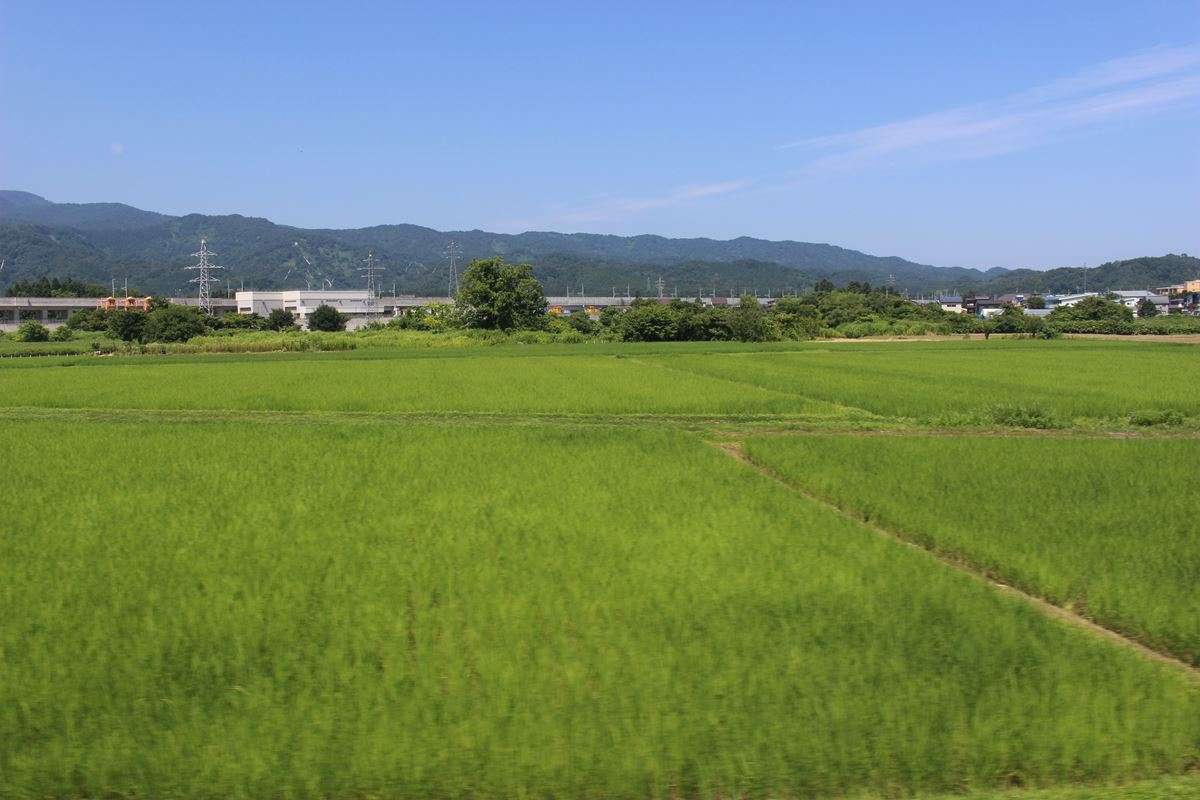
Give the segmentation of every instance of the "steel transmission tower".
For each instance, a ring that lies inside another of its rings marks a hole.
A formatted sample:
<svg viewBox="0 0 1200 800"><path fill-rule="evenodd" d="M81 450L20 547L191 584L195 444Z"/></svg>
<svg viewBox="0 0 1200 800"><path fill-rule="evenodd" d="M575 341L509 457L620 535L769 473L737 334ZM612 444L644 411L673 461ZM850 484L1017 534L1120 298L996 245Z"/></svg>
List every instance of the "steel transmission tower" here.
<svg viewBox="0 0 1200 800"><path fill-rule="evenodd" d="M452 298L456 296L459 288L459 282L457 268L457 259L461 256L462 250L461 246L456 242L451 240L443 253L448 260L448 295Z"/></svg>
<svg viewBox="0 0 1200 800"><path fill-rule="evenodd" d="M202 312L210 315L213 313L210 289L211 284L220 282L213 276L211 271L224 269L224 267L209 263L209 257L216 255L206 249L206 240L202 238L199 252L191 255L199 259L197 264L184 268L190 271L198 271L198 275L189 282L198 284L198 305Z"/></svg>
<svg viewBox="0 0 1200 800"><path fill-rule="evenodd" d="M367 301L367 306L374 306L377 295L377 285L376 278L380 270L373 253L369 251L367 256L364 260L365 266L359 270L364 273L366 279L368 296Z"/></svg>

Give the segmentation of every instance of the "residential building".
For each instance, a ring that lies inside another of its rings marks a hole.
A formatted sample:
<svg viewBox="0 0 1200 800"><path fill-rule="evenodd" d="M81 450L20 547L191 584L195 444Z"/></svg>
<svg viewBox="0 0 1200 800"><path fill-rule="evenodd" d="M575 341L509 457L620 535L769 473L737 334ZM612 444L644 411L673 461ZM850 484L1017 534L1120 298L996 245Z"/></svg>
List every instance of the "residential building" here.
<svg viewBox="0 0 1200 800"><path fill-rule="evenodd" d="M1170 302L1168 296L1145 290L1118 290L1110 293L1115 296L1116 301L1136 312L1140 303L1145 300L1153 303L1159 313L1168 313Z"/></svg>

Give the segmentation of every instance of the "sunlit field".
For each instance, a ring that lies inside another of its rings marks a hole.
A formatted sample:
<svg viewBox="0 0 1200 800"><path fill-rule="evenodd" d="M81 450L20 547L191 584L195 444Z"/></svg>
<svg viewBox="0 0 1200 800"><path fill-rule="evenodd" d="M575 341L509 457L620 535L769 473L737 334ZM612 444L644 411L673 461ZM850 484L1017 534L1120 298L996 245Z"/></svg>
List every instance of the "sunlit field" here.
<svg viewBox="0 0 1200 800"><path fill-rule="evenodd" d="M938 560L946 552L1171 655L1194 659L1198 546L1188 512L1198 444L1186 392L1137 393L1136 381L1157 387L1195 352L1142 344L1149 362L1099 380L1084 414L1067 385L1003 383L978 403L1041 404L1087 421L1043 437L1028 430L941 431L917 422L945 413L946 385L895 377L897 370L989 375L989 358L1037 375L1078 354L1082 371L1127 359L1124 347L1057 342L821 346L817 348L594 347L125 358L23 358L0 362L0 438L5 444L0 522L0 797L400 798L465 797L761 798L937 796L1058 800L1200 797L1200 682L1186 670L1080 626ZM1179 418L1139 434L1128 415L1162 400ZM854 520L855 513L898 526L933 552L903 545ZM719 448L742 449L785 479L763 475ZM788 482L846 505L849 515L807 498ZM877 401L854 386L873 371ZM1124 439L1101 438L1110 423Z"/></svg>
<svg viewBox="0 0 1200 800"><path fill-rule="evenodd" d="M1200 392L1191 376L1200 376L1200 347L1172 343L1067 341L1045 342L1010 340L989 342L889 343L814 346L797 352L662 358L678 370L737 381L748 387L763 388L854 406L879 414L933 420L959 414L983 414L997 406L1017 404L1038 408L1066 424L1076 417L1115 418L1140 409L1171 409L1187 416L1200 416Z"/></svg>
<svg viewBox="0 0 1200 800"><path fill-rule="evenodd" d="M2 511L5 673L0 752L8 786L28 794L101 794L119 787L148 796L344 795L389 792L405 796L548 793L582 795L599 784L618 795L838 792L858 788L943 789L1019 778L1027 783L1134 776L1180 768L1197 755L1200 702L1174 674L1051 622L914 552L906 551L752 473L685 434L377 426L276 428L251 424L183 424L21 423L2 426L12 460Z"/></svg>
<svg viewBox="0 0 1200 800"><path fill-rule="evenodd" d="M443 359L424 357L263 359L256 356L228 362L218 356L166 358L144 364L136 359L107 362L96 359L76 367L25 369L0 364L0 403L11 406L176 409L223 409L291 411L686 414L754 415L854 414L853 410L767 388L748 387L715 378L676 372L633 358L582 352L568 356L526 357L481 354Z"/></svg>
<svg viewBox="0 0 1200 800"><path fill-rule="evenodd" d="M798 484L885 525L901 529L939 549L964 555L978 566L1060 603L1075 607L1110 626L1200 663L1200 528L1191 502L1200 468L1200 439L1085 440L969 437L757 437L746 442L750 455Z"/></svg>

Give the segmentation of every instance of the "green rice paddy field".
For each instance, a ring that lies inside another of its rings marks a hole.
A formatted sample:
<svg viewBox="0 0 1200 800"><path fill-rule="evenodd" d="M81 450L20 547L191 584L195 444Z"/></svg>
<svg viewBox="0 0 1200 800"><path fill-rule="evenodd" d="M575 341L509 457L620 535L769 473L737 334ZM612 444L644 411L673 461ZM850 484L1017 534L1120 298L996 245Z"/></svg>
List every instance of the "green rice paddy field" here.
<svg viewBox="0 0 1200 800"><path fill-rule="evenodd" d="M597 346L124 358L25 358L0 363L0 797L401 798L995 797L1058 800L1200 797L1200 601L1195 489L1200 472L1200 348L1160 342L950 342L791 345L787 347ZM1011 405L1053 420L1053 432L996 426L991 410ZM1027 596L995 588L985 576L1018 586Z"/></svg>

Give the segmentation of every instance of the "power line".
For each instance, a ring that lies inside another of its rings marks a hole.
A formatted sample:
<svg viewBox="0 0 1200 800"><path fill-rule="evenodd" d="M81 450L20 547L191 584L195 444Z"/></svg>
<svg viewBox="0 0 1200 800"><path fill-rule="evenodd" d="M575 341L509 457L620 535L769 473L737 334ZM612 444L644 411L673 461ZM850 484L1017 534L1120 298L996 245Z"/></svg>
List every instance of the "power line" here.
<svg viewBox="0 0 1200 800"><path fill-rule="evenodd" d="M457 295L459 288L459 281L457 269L457 259L462 255L462 247L456 242L451 240L447 246L443 254L448 260L448 295L452 298Z"/></svg>
<svg viewBox="0 0 1200 800"><path fill-rule="evenodd" d="M376 277L380 270L374 257L373 252L369 251L367 256L363 262L367 265L359 270L365 274L367 285L367 306L374 306L377 294L376 289Z"/></svg>
<svg viewBox="0 0 1200 800"><path fill-rule="evenodd" d="M204 313L212 315L213 311L210 288L211 284L219 282L210 271L224 269L224 267L209 263L209 257L216 255L206 249L206 240L202 238L199 252L191 255L199 259L198 264L184 268L190 271L198 271L198 275L188 282L198 284L198 306Z"/></svg>

